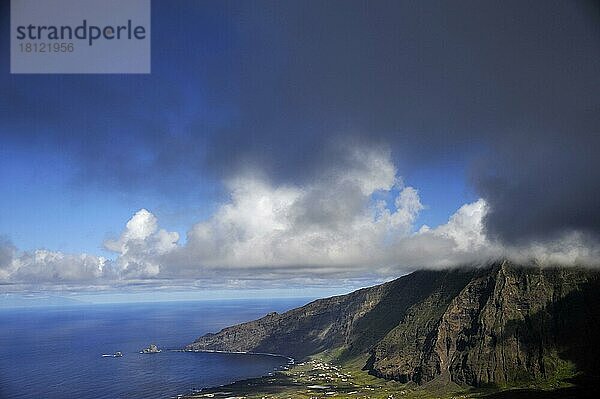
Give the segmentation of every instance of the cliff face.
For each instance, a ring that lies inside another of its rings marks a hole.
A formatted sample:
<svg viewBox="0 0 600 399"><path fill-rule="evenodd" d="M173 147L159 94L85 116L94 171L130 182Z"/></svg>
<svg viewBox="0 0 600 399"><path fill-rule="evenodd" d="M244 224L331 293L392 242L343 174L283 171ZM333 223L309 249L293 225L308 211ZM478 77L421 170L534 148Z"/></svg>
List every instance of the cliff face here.
<svg viewBox="0 0 600 399"><path fill-rule="evenodd" d="M241 351L277 353L299 358L327 350L338 350L343 360L367 354L369 358L365 366L371 373L385 378L423 383L433 380L441 380L476 386L487 384L505 385L550 378L558 373L567 359L582 371L593 374L599 370L598 351L589 338L600 332L600 280L597 272L584 269L520 267L503 262L481 269L459 269L440 271L419 271L385 284L357 291L347 295L319 300L282 314L270 314L258 320L227 328L216 334L204 335L186 349Z"/></svg>
<svg viewBox="0 0 600 399"><path fill-rule="evenodd" d="M413 273L388 283L356 291L351 294L318 300L301 307L282 314L272 313L257 320L226 328L216 334L207 334L188 346L187 349L263 352L283 354L299 359L326 350L341 348L351 354L365 354L390 331L402 321L410 308L424 300L434 292L440 292L447 302L464 285L468 282L473 272L456 270L443 272L431 271L422 271ZM451 294L442 292L450 281L453 285Z"/></svg>
<svg viewBox="0 0 600 399"><path fill-rule="evenodd" d="M596 272L565 268L558 269L520 268L503 263L490 269L479 271L451 301L440 317L427 318L426 328L421 328L420 337L413 333L415 322L406 318L380 342L373 349L370 362L371 370L377 375L402 381L414 381L420 383L440 378L459 383L477 386L488 384L507 385L552 377L558 372L563 360L569 360L587 371L599 370L591 353L598 351L585 335L594 336L600 329L597 305L600 296L598 276ZM418 343L414 348L406 349L411 340Z"/></svg>

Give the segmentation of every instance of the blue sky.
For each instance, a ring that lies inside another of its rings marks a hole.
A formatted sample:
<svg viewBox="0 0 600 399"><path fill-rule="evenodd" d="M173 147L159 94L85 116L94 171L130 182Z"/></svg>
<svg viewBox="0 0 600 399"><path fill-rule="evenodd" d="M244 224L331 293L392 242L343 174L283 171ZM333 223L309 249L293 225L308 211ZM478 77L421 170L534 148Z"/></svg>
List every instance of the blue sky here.
<svg viewBox="0 0 600 399"><path fill-rule="evenodd" d="M0 181L5 188L0 199L0 231L7 236L21 249L28 250L43 248L72 253L83 252L106 256L110 254L101 247L107 237L118 235L126 222L138 209L147 208L157 215L166 229L180 232L183 238L192 223L208 218L221 197L212 195L204 196L200 193L187 194L183 200L166 196L152 190L132 193L117 189L107 190L94 186L90 187L74 183L73 165L59 155L44 153L34 154L35 164L30 162L32 154L19 149L8 148L3 148L0 160ZM465 165L445 164L414 172L406 183L418 188L423 202L427 207L418 217L416 224L434 226L445 223L450 215L463 204L475 200L472 190L466 183ZM221 189L217 182L214 191Z"/></svg>

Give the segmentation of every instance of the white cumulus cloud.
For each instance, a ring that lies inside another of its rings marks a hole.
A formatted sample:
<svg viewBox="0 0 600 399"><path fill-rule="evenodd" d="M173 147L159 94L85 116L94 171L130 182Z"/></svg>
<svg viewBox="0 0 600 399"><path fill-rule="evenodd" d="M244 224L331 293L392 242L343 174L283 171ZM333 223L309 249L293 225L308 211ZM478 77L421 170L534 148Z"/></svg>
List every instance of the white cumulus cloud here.
<svg viewBox="0 0 600 399"><path fill-rule="evenodd" d="M415 225L420 213L425 209L416 187L405 186L392 161L390 151L380 148L348 150L346 166L324 170L320 177L300 185L276 185L258 174L247 173L225 182L230 196L210 217L191 226L185 244L180 244L178 233L160 229L156 215L145 209L138 210L126 224L119 237L105 242L104 247L115 254L113 259L85 254L67 254L45 250L20 252L7 240L0 240L0 283L62 283L109 284L145 280L162 283L169 281L222 285L251 286L250 281L284 282L373 277L384 279L394 277L416 268L427 267L435 268L481 262L490 258L507 257L525 261L534 258L540 262L568 264L595 264L600 254L596 243L580 233L572 233L551 241L529 243L519 247L503 246L486 237L484 221L490 206L482 199L462 205L444 224L432 227Z"/></svg>
<svg viewBox="0 0 600 399"><path fill-rule="evenodd" d="M124 230L118 240L108 240L104 242L105 248L118 254L116 262L118 273L125 278L139 278L156 276L160 273L161 263L161 257L176 248L180 235L176 232L168 232L163 229L158 229L157 217L145 209L141 209L128 221Z"/></svg>

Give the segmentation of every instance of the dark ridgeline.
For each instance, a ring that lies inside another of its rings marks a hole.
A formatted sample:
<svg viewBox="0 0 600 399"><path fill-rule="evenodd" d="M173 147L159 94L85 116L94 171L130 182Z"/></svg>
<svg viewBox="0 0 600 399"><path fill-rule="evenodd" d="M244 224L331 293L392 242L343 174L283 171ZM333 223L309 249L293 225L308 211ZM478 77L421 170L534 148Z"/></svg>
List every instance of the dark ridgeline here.
<svg viewBox="0 0 600 399"><path fill-rule="evenodd" d="M271 313L258 320L226 328L216 334L206 334L188 346L187 350L214 350L276 353L300 359L324 351L332 351L339 361L360 361L369 372L380 377L421 384L432 381L449 382L474 386L507 386L523 384L533 381L550 381L564 375L571 362L582 375L598 377L600 349L595 341L600 335L600 274L596 271L582 268L522 266L503 261L480 268L418 271L384 284L359 290L346 295L318 300L299 308L281 314Z"/></svg>

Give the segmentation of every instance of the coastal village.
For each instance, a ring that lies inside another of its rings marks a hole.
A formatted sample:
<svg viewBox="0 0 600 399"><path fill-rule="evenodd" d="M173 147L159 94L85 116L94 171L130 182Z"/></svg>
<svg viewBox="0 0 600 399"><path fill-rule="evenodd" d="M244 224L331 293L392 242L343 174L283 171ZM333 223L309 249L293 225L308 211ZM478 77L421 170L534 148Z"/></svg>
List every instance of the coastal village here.
<svg viewBox="0 0 600 399"><path fill-rule="evenodd" d="M318 399L341 398L372 399L418 398L443 398L462 399L472 397L480 397L482 393L452 392L441 392L437 395L430 390L426 392L415 386L411 387L394 381L388 381L374 377L359 369L351 370L319 360L310 360L290 367L284 366L282 370L276 371L265 377L236 382L225 386L195 392L188 395L178 395L178 399L198 399L203 398L226 399Z"/></svg>

